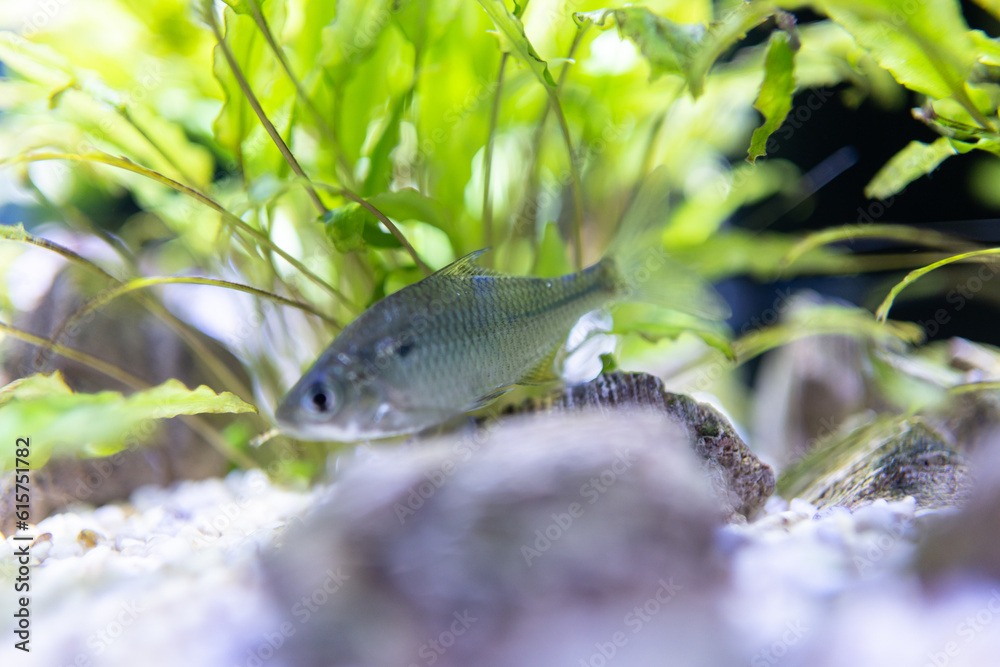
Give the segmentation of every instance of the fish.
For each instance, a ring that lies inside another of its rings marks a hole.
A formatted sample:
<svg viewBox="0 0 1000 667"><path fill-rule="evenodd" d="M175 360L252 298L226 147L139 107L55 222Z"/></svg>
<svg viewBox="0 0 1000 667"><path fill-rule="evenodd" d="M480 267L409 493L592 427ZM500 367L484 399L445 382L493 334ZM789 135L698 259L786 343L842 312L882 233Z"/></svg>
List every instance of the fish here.
<svg viewBox="0 0 1000 667"><path fill-rule="evenodd" d="M537 384L559 379L558 358L570 331L583 315L622 302L644 302L672 308L710 321L728 318L730 308L711 286L668 258L656 233L656 224L666 218L670 184L662 169L653 172L635 197L603 259L581 271L551 278L510 275L484 267L476 261L488 248L472 252L427 277L381 299L348 324L281 400L274 414L279 430L302 440L349 442L380 439L422 431L488 404L518 384Z"/></svg>

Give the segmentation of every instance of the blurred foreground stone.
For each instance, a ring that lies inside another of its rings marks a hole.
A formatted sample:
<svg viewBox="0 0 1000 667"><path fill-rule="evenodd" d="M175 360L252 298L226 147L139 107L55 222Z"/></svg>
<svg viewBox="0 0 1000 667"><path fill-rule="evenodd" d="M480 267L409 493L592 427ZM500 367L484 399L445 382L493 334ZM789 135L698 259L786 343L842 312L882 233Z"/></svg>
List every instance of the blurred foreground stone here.
<svg viewBox="0 0 1000 667"><path fill-rule="evenodd" d="M976 481L966 505L960 512L936 517L921 546L917 566L924 581L935 588L951 579L979 580L987 577L1000 583L1000 438L972 459L977 472ZM1000 614L1000 599L996 610Z"/></svg>
<svg viewBox="0 0 1000 667"><path fill-rule="evenodd" d="M684 434L667 417L650 414L580 414L563 417L513 418L471 437L452 437L396 451L382 451L355 465L335 486L329 501L306 518L304 526L286 532L281 544L266 559L265 572L278 607L312 619L289 625L295 631L281 650L290 664L306 666L495 665L597 665L686 665L729 664L733 645L716 639L718 593L728 578L713 535L726 516Z"/></svg>
<svg viewBox="0 0 1000 667"><path fill-rule="evenodd" d="M762 463L735 431L727 419L712 407L698 402L688 396L666 392L659 377L643 373L614 372L601 375L592 381L508 408L503 414L543 413L548 414L579 410L588 410L611 417L617 414L632 412L651 415L659 414L668 416L686 435L690 445L710 475L716 494L725 501L727 514L738 514L750 520L757 514L774 491L775 477L771 467Z"/></svg>

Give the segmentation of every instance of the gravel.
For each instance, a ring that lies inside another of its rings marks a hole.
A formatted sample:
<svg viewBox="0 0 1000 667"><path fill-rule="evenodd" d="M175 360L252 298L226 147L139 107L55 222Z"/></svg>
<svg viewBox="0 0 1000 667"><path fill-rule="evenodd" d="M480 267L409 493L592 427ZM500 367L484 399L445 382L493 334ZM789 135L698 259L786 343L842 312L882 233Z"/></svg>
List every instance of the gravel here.
<svg viewBox="0 0 1000 667"><path fill-rule="evenodd" d="M296 664L283 648L282 624L294 632L297 621L268 593L258 556L279 539L287 525L329 495L330 486L297 492L274 486L261 472L234 472L225 478L179 484L167 489L143 487L127 503L58 514L32 527L31 654L15 651L12 640L16 541L8 536L0 548L2 665L175 665L216 667ZM716 537L731 574L729 585L721 588L723 619L717 638L730 643L752 667L763 665L881 667L888 665L995 665L1000 655L1000 581L958 575L929 593L910 567L926 527L952 510L919 510L911 497L897 502L878 501L852 512L838 506L819 512L805 501L772 498L758 522L720 527ZM589 663L594 667L613 662L595 653Z"/></svg>

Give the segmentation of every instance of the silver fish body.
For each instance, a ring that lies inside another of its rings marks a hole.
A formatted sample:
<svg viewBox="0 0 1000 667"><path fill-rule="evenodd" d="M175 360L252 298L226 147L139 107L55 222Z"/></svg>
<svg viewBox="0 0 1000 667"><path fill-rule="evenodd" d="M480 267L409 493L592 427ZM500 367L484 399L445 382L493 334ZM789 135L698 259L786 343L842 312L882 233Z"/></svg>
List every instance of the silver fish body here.
<svg viewBox="0 0 1000 667"><path fill-rule="evenodd" d="M283 431L304 439L349 441L378 438L418 431L483 404L517 383L552 376L551 361L575 323L586 313L619 301L638 301L667 307L708 319L725 319L729 307L707 284L666 257L656 229L665 217L670 191L670 174L662 168L653 171L628 211L604 259L583 271L554 278L518 277L482 268L474 262L482 250L467 256L432 275L379 301L346 327L283 399L276 412L276 420Z"/></svg>
<svg viewBox="0 0 1000 667"><path fill-rule="evenodd" d="M580 272L550 279L504 275L474 265L479 251L379 301L345 328L283 400L275 415L281 429L303 438L343 441L383 437L419 431L482 404L513 385L546 364L582 315L613 302L623 287L609 258Z"/></svg>

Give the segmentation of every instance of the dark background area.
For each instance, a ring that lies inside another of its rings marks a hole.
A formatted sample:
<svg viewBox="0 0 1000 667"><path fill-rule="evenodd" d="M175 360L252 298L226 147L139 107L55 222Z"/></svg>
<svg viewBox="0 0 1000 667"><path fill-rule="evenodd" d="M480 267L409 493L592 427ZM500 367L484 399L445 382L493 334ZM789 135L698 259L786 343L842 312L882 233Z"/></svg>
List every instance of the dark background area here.
<svg viewBox="0 0 1000 667"><path fill-rule="evenodd" d="M779 141L776 151L768 151L768 158L787 159L807 174L824 163L840 163L832 171L837 174L804 201L769 201L741 211L730 223L746 229L800 233L859 222L862 212L877 210L880 204L864 197L864 188L879 169L911 140L933 142L939 135L913 117L911 109L920 105L918 97L910 94L900 107L888 110L869 98L856 107L846 106L837 88L834 95L799 124L790 140ZM917 180L893 200L876 222L906 224L948 233L986 244L1000 243L1000 210L985 203L973 193L973 175L983 163L1000 159L978 151L948 159L934 172ZM948 292L973 277L980 265L970 264L942 268L926 276L923 290L917 282L894 303L891 318L929 323L940 308L948 312L948 322L924 327L930 341L959 336L1000 346L1000 327L996 326L1000 296L1000 280L988 284L959 310L946 300ZM760 284L749 279L732 280L720 288L733 305L734 315L731 323L737 332L753 317L774 304L776 289L810 289L874 309L906 271L897 270L854 275L802 278L782 283ZM919 252L927 251L878 240L859 239L841 246L860 254ZM970 26L992 35L1000 35L1000 24L972 2L961 3ZM801 91L793 101L792 115L814 92ZM795 12L800 24L819 18L806 12ZM852 155L856 162L842 171L838 171Z"/></svg>

